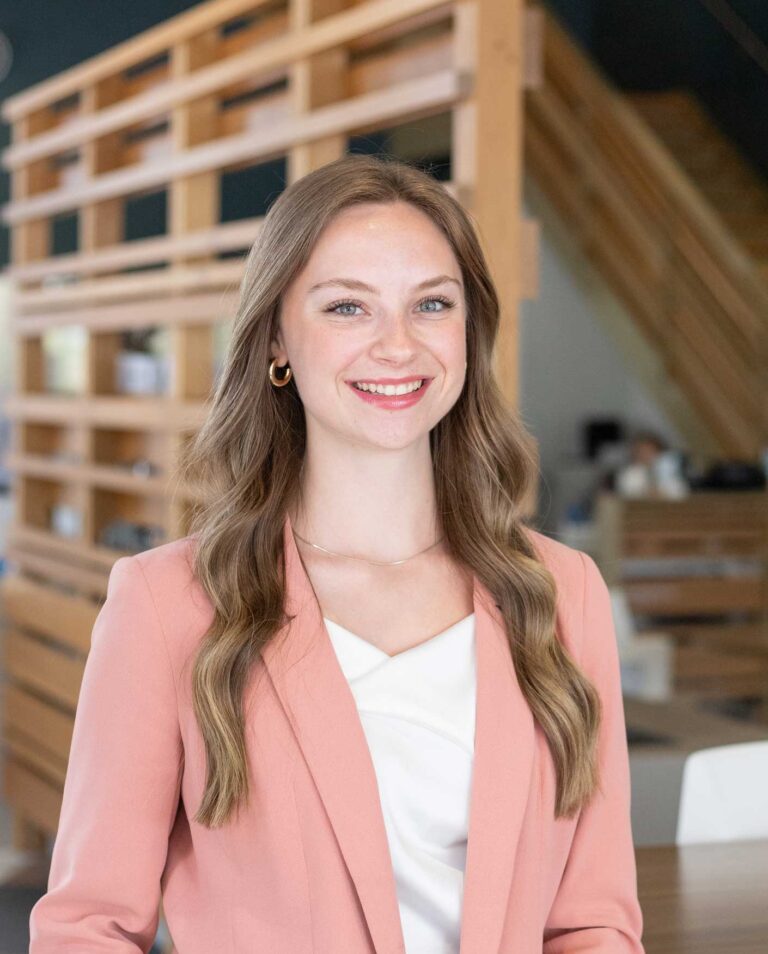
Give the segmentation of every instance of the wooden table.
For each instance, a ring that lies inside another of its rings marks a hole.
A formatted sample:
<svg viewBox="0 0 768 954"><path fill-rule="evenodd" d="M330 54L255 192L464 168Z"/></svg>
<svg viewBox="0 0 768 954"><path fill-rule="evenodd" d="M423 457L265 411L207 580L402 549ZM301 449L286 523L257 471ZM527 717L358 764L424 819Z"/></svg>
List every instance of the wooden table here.
<svg viewBox="0 0 768 954"><path fill-rule="evenodd" d="M636 847L639 898L644 918L643 943L647 954L766 954L768 950L768 840L710 844L647 846Z"/></svg>

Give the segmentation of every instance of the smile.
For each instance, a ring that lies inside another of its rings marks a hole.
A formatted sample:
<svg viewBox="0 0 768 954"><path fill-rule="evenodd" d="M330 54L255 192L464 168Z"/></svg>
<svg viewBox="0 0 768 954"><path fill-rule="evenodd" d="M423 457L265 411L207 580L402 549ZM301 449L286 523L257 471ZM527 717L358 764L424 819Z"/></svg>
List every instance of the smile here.
<svg viewBox="0 0 768 954"><path fill-rule="evenodd" d="M347 382L351 389L363 400L370 404L389 409L399 409L409 407L418 402L431 382L432 378L424 378L405 383L401 385L387 384L376 384L364 381L354 382Z"/></svg>

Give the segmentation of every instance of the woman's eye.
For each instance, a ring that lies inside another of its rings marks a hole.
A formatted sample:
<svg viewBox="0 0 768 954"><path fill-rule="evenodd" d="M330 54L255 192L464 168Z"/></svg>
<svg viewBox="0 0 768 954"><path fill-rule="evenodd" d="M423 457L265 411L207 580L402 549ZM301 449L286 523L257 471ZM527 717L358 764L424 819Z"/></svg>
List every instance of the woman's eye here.
<svg viewBox="0 0 768 954"><path fill-rule="evenodd" d="M342 308L350 308L359 307L358 303L347 301L343 301L331 305L325 310L329 312L334 312L347 315L352 316L352 312L338 312L337 309Z"/></svg>
<svg viewBox="0 0 768 954"><path fill-rule="evenodd" d="M420 304L424 304L430 302L436 302L443 305L445 307L438 310L442 311L453 306L454 303L448 299L441 296L436 296L438 297L433 297L422 300Z"/></svg>
<svg viewBox="0 0 768 954"><path fill-rule="evenodd" d="M341 312L337 309L362 307L358 302L345 300L333 303L324 310L327 312L332 312L348 316L354 316L351 311ZM441 296L433 296L422 300L418 305L423 305L429 303L438 303L445 307L438 309L430 308L427 312L439 313L448 308L452 307L454 303L450 300Z"/></svg>

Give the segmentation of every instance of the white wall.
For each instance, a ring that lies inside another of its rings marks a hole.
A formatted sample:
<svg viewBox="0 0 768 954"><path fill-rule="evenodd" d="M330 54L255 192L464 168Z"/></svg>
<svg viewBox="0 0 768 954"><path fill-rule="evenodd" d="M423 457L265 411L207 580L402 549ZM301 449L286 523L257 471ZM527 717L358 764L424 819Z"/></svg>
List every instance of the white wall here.
<svg viewBox="0 0 768 954"><path fill-rule="evenodd" d="M544 485L541 489L541 525L554 529L554 500L547 499L556 492L558 472L575 464L574 458L582 452L581 427L588 417L620 416L630 431L636 427L651 428L672 443L683 447L682 437L627 364L617 345L607 331L613 312L622 312L622 306L573 243L561 223L530 181L525 184L525 213L539 220L541 230L538 299L521 304L520 331L520 410L525 423L539 441Z"/></svg>

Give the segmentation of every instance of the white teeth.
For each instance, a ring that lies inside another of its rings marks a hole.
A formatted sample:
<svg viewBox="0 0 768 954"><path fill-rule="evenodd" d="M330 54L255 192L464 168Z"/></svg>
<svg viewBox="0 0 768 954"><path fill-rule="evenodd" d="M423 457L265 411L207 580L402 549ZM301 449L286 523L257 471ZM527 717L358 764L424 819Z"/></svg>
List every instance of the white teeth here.
<svg viewBox="0 0 768 954"><path fill-rule="evenodd" d="M392 385L376 385L363 382L355 382L354 385L357 389L373 393L385 395L401 395L409 393L419 389L423 384L423 379L398 386Z"/></svg>

